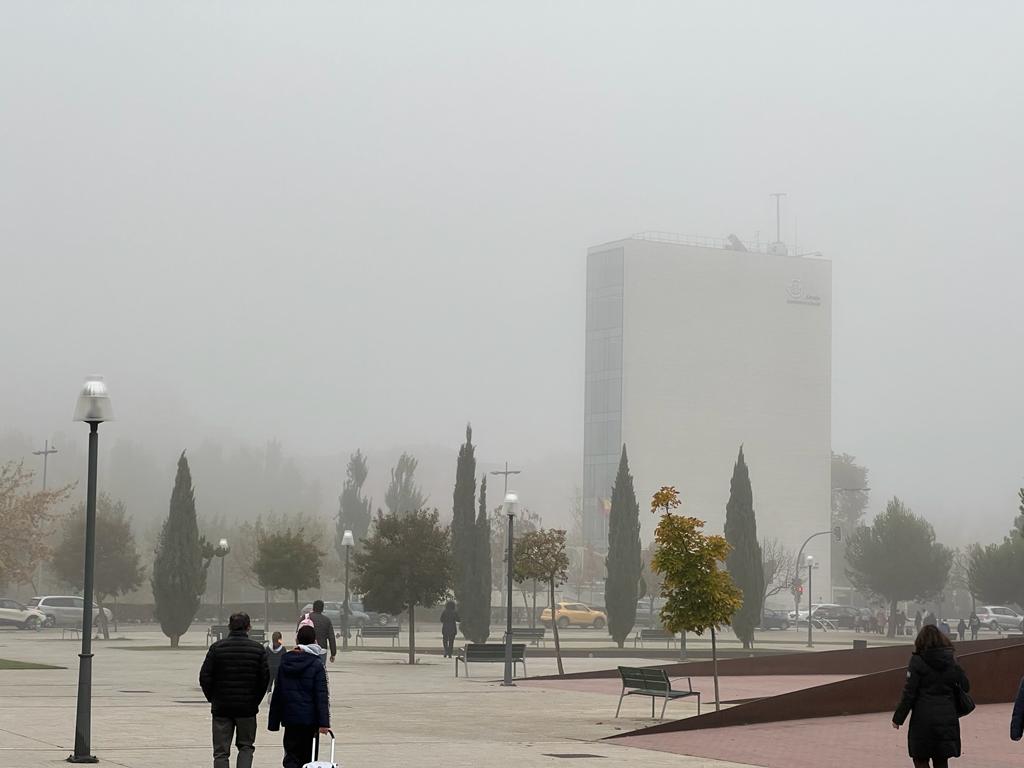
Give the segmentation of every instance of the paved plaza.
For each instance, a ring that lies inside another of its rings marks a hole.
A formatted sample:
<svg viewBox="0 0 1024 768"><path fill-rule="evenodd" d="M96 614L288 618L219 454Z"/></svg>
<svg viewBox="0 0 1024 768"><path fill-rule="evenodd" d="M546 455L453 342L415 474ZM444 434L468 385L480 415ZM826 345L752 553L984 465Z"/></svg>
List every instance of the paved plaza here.
<svg viewBox="0 0 1024 768"><path fill-rule="evenodd" d="M495 683L502 670L498 665L481 665L472 670L472 679L454 678L451 663L433 654L423 656L416 668L409 668L398 653L362 650L341 656L330 672L333 726L338 737L340 763L345 766L400 767L514 766L523 767L565 765L565 759L551 755L588 754L596 757L572 760L572 765L598 764L647 768L728 768L737 764L696 757L690 758L599 741L606 736L652 723L647 717L613 719L617 694L526 685L507 690ZM134 768L192 768L211 764L209 708L196 684L203 648L140 650L166 644L166 639L153 627L119 632L126 639L96 642L93 702L93 750L104 764ZM0 670L0 768L63 764L73 745L78 642L60 639L59 629L35 633L1 630L0 658L63 665L61 670ZM281 734L266 731L266 704L261 710L255 765L268 767L281 765ZM565 662L570 671L609 666L608 659L572 659ZM554 673L552 658L531 659L530 674ZM184 646L204 646L204 633L195 630L181 640ZM678 704L677 715L685 714L691 704ZM635 715L649 710L637 705Z"/></svg>
<svg viewBox="0 0 1024 768"><path fill-rule="evenodd" d="M404 663L405 656L379 646L342 655L330 669L332 712L341 765L413 768L436 766L559 766L571 755L585 755L568 764L661 768L671 766L686 768L813 768L857 756L857 764L881 768L906 766L905 731L892 731L886 713L632 737L604 742L605 737L653 724L647 699L626 700L621 720L613 719L620 685L613 679L530 680L508 691L497 684L501 665L476 665L470 679L454 678L452 664L435 653L424 653L414 669ZM211 765L209 709L196 683L206 641L202 630L183 637L183 649L171 651L159 630L152 626L123 629L114 640L96 642L92 748L104 764L134 768L174 768ZM0 768L64 764L73 742L79 643L51 629L37 634L0 629L0 658L64 666L53 670L0 670ZM964 724L965 758L957 765L1002 768L1024 762L1024 748L1007 740L1008 705L981 706ZM726 704L844 678L843 675L722 677L722 698ZM261 709L256 766L281 765L281 734L265 731L266 705ZM567 672L656 663L649 659L566 658ZM554 674L553 658L530 657L530 675ZM696 713L695 703L688 700L670 704L668 717L685 717ZM713 706L712 680L695 677L694 686L704 692L706 707ZM440 645L435 626L420 634L425 648Z"/></svg>

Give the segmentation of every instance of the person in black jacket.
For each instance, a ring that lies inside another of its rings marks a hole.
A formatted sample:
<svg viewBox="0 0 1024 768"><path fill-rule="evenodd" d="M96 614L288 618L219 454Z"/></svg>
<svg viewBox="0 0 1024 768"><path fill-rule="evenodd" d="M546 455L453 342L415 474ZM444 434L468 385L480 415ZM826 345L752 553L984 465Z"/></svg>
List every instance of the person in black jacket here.
<svg viewBox="0 0 1024 768"><path fill-rule="evenodd" d="M440 619L442 627L442 634L444 653L444 658L452 658L454 643L458 630L458 625L461 621L454 601L448 600L442 613Z"/></svg>
<svg viewBox="0 0 1024 768"><path fill-rule="evenodd" d="M958 690L969 691L969 682L963 670L956 662L952 642L934 625L926 623L918 634L908 668L906 681L901 700L893 716L893 727L898 729L913 711L908 734L908 749L915 768L928 768L930 759L933 768L947 768L949 758L961 756L959 720L955 703Z"/></svg>
<svg viewBox="0 0 1024 768"><path fill-rule="evenodd" d="M308 762L319 733L328 733L330 726L329 696L326 671L320 659L321 649L318 644L314 627L306 625L299 628L296 639L297 647L282 657L271 701L268 729L276 732L281 725L285 726L283 741L284 753L283 768L299 768Z"/></svg>
<svg viewBox="0 0 1024 768"><path fill-rule="evenodd" d="M335 661L337 649L334 629L331 620L323 612L325 603L319 599L313 602L311 612L303 616L300 621L307 619L312 622L316 633L316 643L325 651L330 647L330 663ZM325 653L321 662L326 666L327 658Z"/></svg>
<svg viewBox="0 0 1024 768"><path fill-rule="evenodd" d="M1014 704L1011 720L1010 732L1010 736L1013 741L1020 741L1024 735L1024 680L1022 678Z"/></svg>
<svg viewBox="0 0 1024 768"><path fill-rule="evenodd" d="M259 705L267 690L269 679L267 652L262 644L248 638L250 619L246 613L236 613L229 618L229 636L214 643L209 649L199 675L200 685L207 700L211 703L214 768L229 768L231 739L234 735L237 753L236 768L250 768L253 761L256 721Z"/></svg>

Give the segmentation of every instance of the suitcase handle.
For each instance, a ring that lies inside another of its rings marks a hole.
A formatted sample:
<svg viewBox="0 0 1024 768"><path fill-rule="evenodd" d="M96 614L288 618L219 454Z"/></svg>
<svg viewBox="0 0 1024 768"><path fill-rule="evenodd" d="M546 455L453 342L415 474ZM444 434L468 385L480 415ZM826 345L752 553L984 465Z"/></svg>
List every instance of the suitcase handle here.
<svg viewBox="0 0 1024 768"><path fill-rule="evenodd" d="M312 762L318 762L319 732L314 738L311 759L312 757ZM332 729L328 729L328 733L331 738L331 757L330 759L331 763L335 763L335 746L336 748L335 736Z"/></svg>

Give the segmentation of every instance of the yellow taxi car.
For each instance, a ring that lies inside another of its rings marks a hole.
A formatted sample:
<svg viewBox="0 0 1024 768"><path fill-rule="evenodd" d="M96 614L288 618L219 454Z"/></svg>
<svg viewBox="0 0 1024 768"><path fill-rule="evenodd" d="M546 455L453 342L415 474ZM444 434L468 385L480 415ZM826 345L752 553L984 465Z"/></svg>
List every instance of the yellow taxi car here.
<svg viewBox="0 0 1024 768"><path fill-rule="evenodd" d="M572 626L602 629L607 625L607 617L605 613L588 607L584 604L576 602L557 602L556 607L556 620L559 628L566 628ZM545 608L540 617L541 622L545 627L550 628L552 624L551 608Z"/></svg>

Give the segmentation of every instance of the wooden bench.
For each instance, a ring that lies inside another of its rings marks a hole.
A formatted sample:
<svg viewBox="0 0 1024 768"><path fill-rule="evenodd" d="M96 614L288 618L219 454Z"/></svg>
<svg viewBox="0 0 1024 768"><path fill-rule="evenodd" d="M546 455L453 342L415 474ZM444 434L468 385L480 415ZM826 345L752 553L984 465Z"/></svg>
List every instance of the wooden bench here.
<svg viewBox="0 0 1024 768"><path fill-rule="evenodd" d="M207 647L213 644L212 643L220 640L226 637L229 633L229 629L227 625L213 625L208 628L206 639Z"/></svg>
<svg viewBox="0 0 1024 768"><path fill-rule="evenodd" d="M644 643L648 641L665 641L669 648L674 646L676 639L676 635L664 629L641 629L634 638L634 648L639 643L640 647L644 647Z"/></svg>
<svg viewBox="0 0 1024 768"><path fill-rule="evenodd" d="M368 625L359 628L355 639L357 647L362 639L365 646L365 639L370 639L391 638L393 648L395 646L400 634L400 626L391 626Z"/></svg>
<svg viewBox="0 0 1024 768"><path fill-rule="evenodd" d="M469 677L469 663L505 663L505 643L488 643L486 644L467 644L455 657L455 674L457 678L460 660L465 668L466 677ZM514 677L516 664L521 664L523 669L523 676L526 677L525 644L511 644L513 675Z"/></svg>
<svg viewBox="0 0 1024 768"><path fill-rule="evenodd" d="M633 668L619 666L619 671L622 681L622 689L615 717L618 718L623 698L629 695L639 695L651 697L652 709L652 719L655 714L655 702L658 697L664 699L660 719L664 719L665 710L669 701L695 696L697 700L697 714L700 715L701 703L701 692L692 690L692 685L689 677L685 678L687 682L687 690L676 690L672 689L672 683L664 669L656 668Z"/></svg>
<svg viewBox="0 0 1024 768"><path fill-rule="evenodd" d="M542 627L533 628L525 627L519 628L513 627L511 635L513 640L528 640L532 645L545 644L545 638L546 630Z"/></svg>

